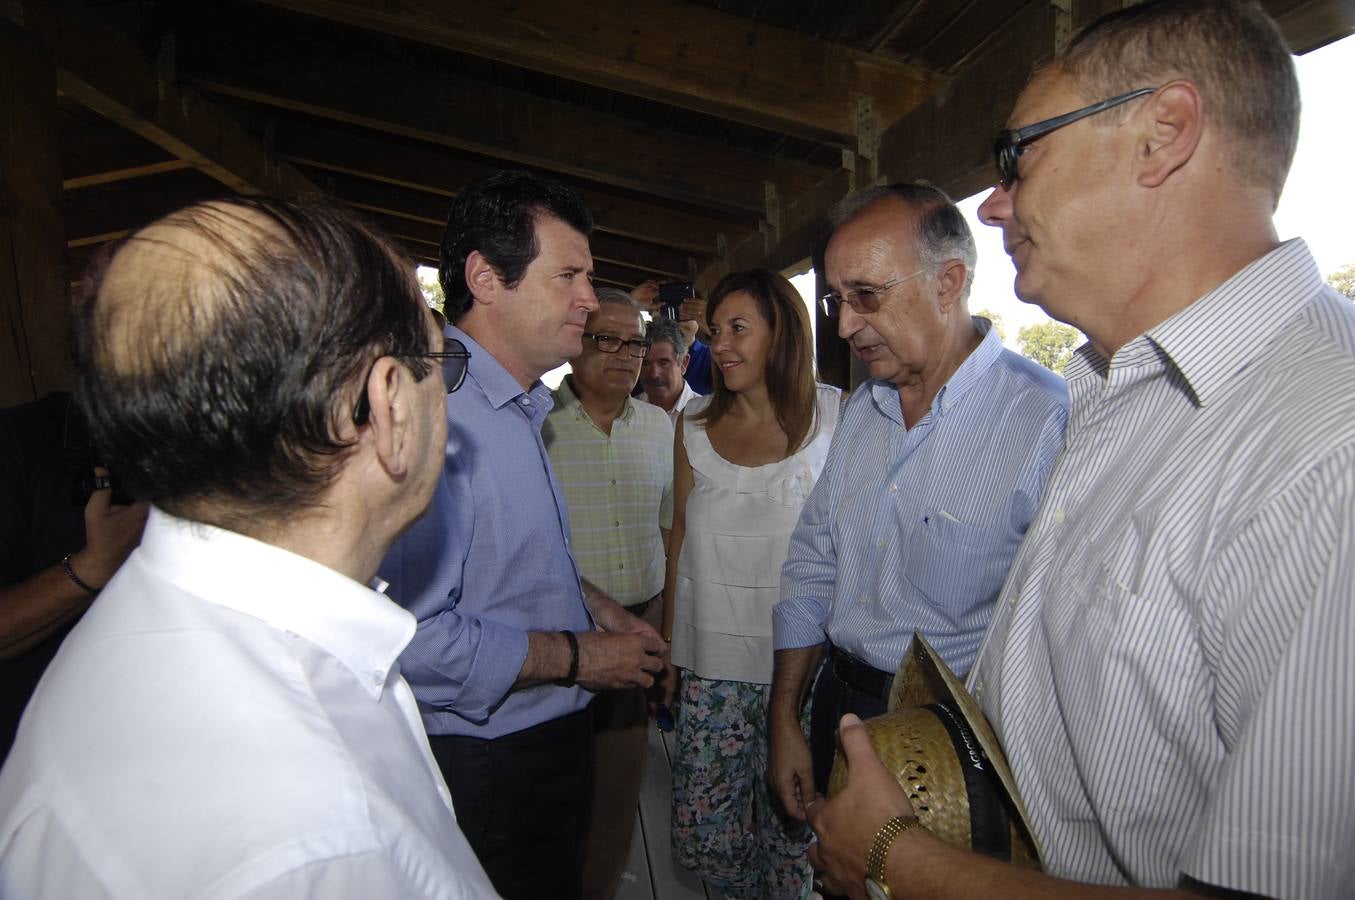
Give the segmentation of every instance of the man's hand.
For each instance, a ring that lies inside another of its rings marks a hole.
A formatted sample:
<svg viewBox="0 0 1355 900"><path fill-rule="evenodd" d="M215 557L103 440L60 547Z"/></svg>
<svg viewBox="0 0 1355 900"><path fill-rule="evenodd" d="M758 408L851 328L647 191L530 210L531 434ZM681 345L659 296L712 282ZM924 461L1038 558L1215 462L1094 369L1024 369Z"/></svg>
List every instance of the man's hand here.
<svg viewBox="0 0 1355 900"><path fill-rule="evenodd" d="M595 622L603 631L622 634L636 634L650 636L662 642L658 632L648 623L628 611L622 606L585 580L582 584L586 603Z"/></svg>
<svg viewBox="0 0 1355 900"><path fill-rule="evenodd" d="M913 816L914 811L902 788L880 761L859 718L850 714L842 717L839 734L849 771L848 784L833 799L815 798L808 806L808 821L818 840L809 848L809 858L815 869L823 872L824 885L831 891L856 898L865 896L866 858L875 834L884 823L894 816Z"/></svg>
<svg viewBox="0 0 1355 900"><path fill-rule="evenodd" d="M70 563L73 570L88 584L100 590L109 581L140 541L149 508L144 501L127 505L115 505L111 503L112 489L104 488L92 492L84 511L86 538L86 546L72 556ZM95 467L95 476L107 477L109 473L106 469Z"/></svg>
<svg viewBox="0 0 1355 900"><path fill-rule="evenodd" d="M640 308L651 313L657 313L659 306L659 286L656 280L647 280L631 290L630 295Z"/></svg>
<svg viewBox="0 0 1355 900"><path fill-rule="evenodd" d="M811 751L796 717L787 720L773 712L769 724L769 752L768 767L769 779L786 812L794 818L802 821L806 819L808 806L819 796L814 783Z"/></svg>
<svg viewBox="0 0 1355 900"><path fill-rule="evenodd" d="M661 656L667 645L646 624L649 634L633 633L585 632L577 634L579 646L579 670L575 682L593 691L635 687L648 688L654 684L656 674L664 668Z"/></svg>

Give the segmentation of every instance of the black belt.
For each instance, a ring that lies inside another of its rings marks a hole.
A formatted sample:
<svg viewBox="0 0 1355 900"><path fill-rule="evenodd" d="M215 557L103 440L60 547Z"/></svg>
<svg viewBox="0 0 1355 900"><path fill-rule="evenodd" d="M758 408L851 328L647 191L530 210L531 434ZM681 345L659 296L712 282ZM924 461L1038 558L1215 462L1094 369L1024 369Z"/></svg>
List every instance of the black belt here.
<svg viewBox="0 0 1355 900"><path fill-rule="evenodd" d="M849 653L830 644L829 651L829 664L832 672L838 680L857 691L873 696L883 701L888 701L894 675L873 667Z"/></svg>

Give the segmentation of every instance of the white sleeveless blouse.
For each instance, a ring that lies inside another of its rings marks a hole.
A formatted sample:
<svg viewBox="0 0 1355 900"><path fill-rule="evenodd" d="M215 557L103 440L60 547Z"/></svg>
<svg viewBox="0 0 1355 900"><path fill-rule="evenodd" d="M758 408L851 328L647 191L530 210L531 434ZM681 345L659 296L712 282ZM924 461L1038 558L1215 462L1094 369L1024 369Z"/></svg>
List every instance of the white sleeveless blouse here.
<svg viewBox="0 0 1355 900"><path fill-rule="evenodd" d="M691 416L709 405L709 397L694 398L684 409L682 437L695 482L686 502L685 534L679 560L671 654L674 664L706 678L770 684L772 671L772 608L779 598L781 569L787 555L789 539L814 484L822 470L838 418L841 394L835 386L817 385L816 429L807 443L785 460L755 467L738 466L722 458L711 445L703 423L692 423Z"/></svg>

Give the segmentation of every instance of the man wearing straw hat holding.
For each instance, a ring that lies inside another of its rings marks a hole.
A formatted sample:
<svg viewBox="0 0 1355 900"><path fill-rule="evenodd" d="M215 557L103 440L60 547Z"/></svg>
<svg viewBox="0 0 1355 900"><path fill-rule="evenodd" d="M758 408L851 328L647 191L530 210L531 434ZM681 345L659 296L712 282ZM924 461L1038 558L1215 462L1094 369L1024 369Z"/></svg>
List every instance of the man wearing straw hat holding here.
<svg viewBox="0 0 1355 900"><path fill-rule="evenodd" d="M1254 3L1184 0L1147 3L1117 12L1092 25L1026 86L996 146L1000 184L979 210L986 223L1001 227L1018 272L1015 291L1090 336L1067 369L1072 401L1067 439L1041 508L1016 558L969 682L1004 748L1047 871L1060 880L964 853L911 826L912 805L872 755L864 730L848 716L841 735L851 772L847 790L809 810L821 842L812 853L833 886L864 895L866 856L874 846L875 889L904 897L1080 897L1156 888L1162 893L1334 898L1355 896L1355 603L1355 308L1324 284L1302 240L1279 242L1271 219L1296 143L1299 101L1292 61L1277 28Z"/></svg>

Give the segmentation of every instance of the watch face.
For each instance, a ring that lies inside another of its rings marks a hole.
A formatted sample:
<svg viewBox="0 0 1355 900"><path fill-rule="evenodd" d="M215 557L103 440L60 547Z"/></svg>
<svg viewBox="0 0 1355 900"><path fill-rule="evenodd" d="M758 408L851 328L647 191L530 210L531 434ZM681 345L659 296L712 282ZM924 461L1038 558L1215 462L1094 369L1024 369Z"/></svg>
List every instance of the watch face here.
<svg viewBox="0 0 1355 900"><path fill-rule="evenodd" d="M876 882L874 878L867 876L865 880L865 884L867 895L871 900L891 900L891 893L889 888Z"/></svg>

